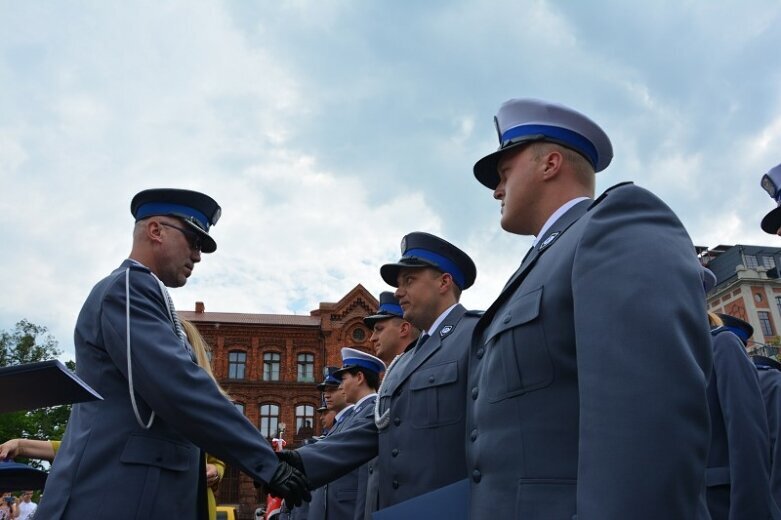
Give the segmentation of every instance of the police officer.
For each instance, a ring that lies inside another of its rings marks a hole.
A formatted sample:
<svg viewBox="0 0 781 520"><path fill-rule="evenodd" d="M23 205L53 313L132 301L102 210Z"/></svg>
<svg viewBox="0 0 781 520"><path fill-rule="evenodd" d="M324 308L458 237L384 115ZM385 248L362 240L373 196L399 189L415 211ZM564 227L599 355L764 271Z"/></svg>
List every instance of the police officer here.
<svg viewBox="0 0 781 520"><path fill-rule="evenodd" d="M417 340L420 331L413 324L403 318L403 311L393 292L385 291L380 294L380 303L378 311L372 315L364 317L363 323L373 331L369 341L375 350L375 355L388 365L407 348Z"/></svg>
<svg viewBox="0 0 781 520"><path fill-rule="evenodd" d="M762 392L769 429L769 437L771 452L771 463L770 486L772 495L776 505L781 505L781 444L779 440L781 436L781 364L775 359L755 354L752 358L758 372L759 384Z"/></svg>
<svg viewBox="0 0 781 520"><path fill-rule="evenodd" d="M374 422L330 437L314 445L300 448L296 454L283 454L286 460L300 464L315 484L326 482L378 455L378 466L382 475L379 491L379 509L384 508L465 478L464 439L464 402L466 394L466 366L472 330L479 314L467 311L458 301L462 292L474 283L477 270L468 255L448 242L429 233L416 232L406 235L402 241L400 262L381 266L380 274L389 285L398 287L395 294L404 312L404 318L423 331L419 341L388 370L379 393Z"/></svg>
<svg viewBox="0 0 781 520"><path fill-rule="evenodd" d="M414 347L420 331L408 321L403 318L403 311L396 298L392 292L386 291L380 294L378 311L374 314L363 318L364 324L372 330L370 340L375 350L375 354L387 365L391 365L406 349ZM376 458L371 460L366 464L368 475L367 481L359 480L358 509L364 500L364 520L372 520L372 513L378 510L380 473Z"/></svg>
<svg viewBox="0 0 781 520"><path fill-rule="evenodd" d="M615 186L594 200L595 173L606 168L612 159L612 146L605 132L589 118L565 106L533 99L512 99L501 106L495 120L501 148L475 163L474 174L501 204L501 228L517 235L535 235L534 245L476 327L469 368L470 390L467 402L467 460L471 486L471 518L521 518L528 520L559 518L694 518L701 504L709 437L709 422L705 389L711 366L710 341L699 265L691 241L676 215L654 195L629 183Z"/></svg>
<svg viewBox="0 0 781 520"><path fill-rule="evenodd" d="M374 420L374 410L380 376L386 369L385 363L376 357L356 349L346 347L341 350L343 367L333 375L341 381L340 387L345 393L347 402L355 405L347 428L362 427L367 424L371 426ZM370 470L368 463L353 471L348 476L355 475L354 485L343 485L338 491L334 490L336 496L342 495L344 498L336 505L333 500L329 500L328 518L363 520L365 515L367 486ZM330 494L335 483L327 485ZM342 477L335 482L344 482L347 477Z"/></svg>
<svg viewBox="0 0 781 520"><path fill-rule="evenodd" d="M770 491L770 446L766 413L756 371L745 350L745 345L754 330L746 330L750 325L734 317L709 313L714 363L707 389L707 394L711 420L711 439L706 476L708 510L712 520L747 518L780 518Z"/></svg>
<svg viewBox="0 0 781 520"><path fill-rule="evenodd" d="M220 207L211 197L191 190L155 189L138 193L130 204L135 223L131 256L92 289L79 315L75 331L77 374L105 399L74 405L63 441L47 483L46 492L36 516L43 518L206 518L206 500L202 449L236 466L256 480L267 482L270 490L296 504L307 494L305 478L295 469L279 461L257 430L220 392L212 379L196 364L166 288L183 286L203 254L215 252L216 244L208 231L219 219Z"/></svg>
<svg viewBox="0 0 781 520"><path fill-rule="evenodd" d="M346 394L340 387L340 379L334 376L335 370L329 370L325 378L317 387L323 394L326 406L329 411L334 413L334 425L324 434L323 439L345 429L353 412L353 404L347 402ZM354 474L346 476L329 484L328 483L312 491L312 499L309 507L308 520L324 520L328 518L329 499L336 499L336 491L342 488L345 484L350 485L357 477L357 469ZM340 506L337 500L337 504L331 504L332 508ZM354 506L354 492L351 501ZM329 493L329 485L331 488Z"/></svg>

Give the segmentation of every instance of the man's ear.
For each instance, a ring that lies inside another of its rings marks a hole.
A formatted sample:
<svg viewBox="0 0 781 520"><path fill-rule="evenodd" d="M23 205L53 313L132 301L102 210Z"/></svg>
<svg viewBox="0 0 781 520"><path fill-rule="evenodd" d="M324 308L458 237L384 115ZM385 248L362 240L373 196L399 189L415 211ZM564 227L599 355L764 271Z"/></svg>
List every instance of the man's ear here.
<svg viewBox="0 0 781 520"><path fill-rule="evenodd" d="M563 154L558 150L554 148L547 152L540 159L541 166L543 169L543 180L550 180L556 177L561 169L563 161Z"/></svg>

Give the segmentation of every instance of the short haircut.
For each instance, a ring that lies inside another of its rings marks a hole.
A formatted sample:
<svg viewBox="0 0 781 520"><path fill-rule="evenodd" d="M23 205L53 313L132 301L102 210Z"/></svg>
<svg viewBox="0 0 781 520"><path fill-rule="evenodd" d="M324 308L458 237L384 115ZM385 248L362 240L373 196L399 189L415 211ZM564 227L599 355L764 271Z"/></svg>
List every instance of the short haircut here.
<svg viewBox="0 0 781 520"><path fill-rule="evenodd" d="M376 391L379 387L379 374L375 372L369 370L362 367L353 367L346 371L354 376L360 371L364 376L367 386L371 389Z"/></svg>

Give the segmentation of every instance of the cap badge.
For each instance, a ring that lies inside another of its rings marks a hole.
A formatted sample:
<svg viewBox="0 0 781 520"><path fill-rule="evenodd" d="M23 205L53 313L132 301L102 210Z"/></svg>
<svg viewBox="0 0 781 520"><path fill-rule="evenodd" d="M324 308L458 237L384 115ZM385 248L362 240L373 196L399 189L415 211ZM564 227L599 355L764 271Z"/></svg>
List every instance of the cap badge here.
<svg viewBox="0 0 781 520"><path fill-rule="evenodd" d="M406 244L407 241L406 236L402 238L400 245L400 247L402 255L404 254L407 249Z"/></svg>

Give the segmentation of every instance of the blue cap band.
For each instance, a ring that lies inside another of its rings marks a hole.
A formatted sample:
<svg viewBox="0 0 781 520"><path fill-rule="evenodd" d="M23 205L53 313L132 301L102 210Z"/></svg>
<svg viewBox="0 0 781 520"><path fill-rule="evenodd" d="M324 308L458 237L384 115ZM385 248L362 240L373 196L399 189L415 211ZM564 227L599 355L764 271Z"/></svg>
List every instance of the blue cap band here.
<svg viewBox="0 0 781 520"><path fill-rule="evenodd" d="M386 303L380 305L378 312L380 314L390 314L398 316L403 316L403 310L399 304L394 304Z"/></svg>
<svg viewBox="0 0 781 520"><path fill-rule="evenodd" d="M731 326L725 325L725 328L732 332L736 335L745 343L749 340L749 336L746 331L740 328Z"/></svg>
<svg viewBox="0 0 781 520"><path fill-rule="evenodd" d="M383 371L382 367L376 363L369 360L357 358L348 358L343 360L343 368L347 368L360 367L367 369L373 372L379 373Z"/></svg>
<svg viewBox="0 0 781 520"><path fill-rule="evenodd" d="M410 249L405 251L402 259L413 257L423 259L433 263L435 265L442 271L450 274L459 288L463 289L465 284L464 275L455 263L448 258L428 250L422 249Z"/></svg>
<svg viewBox="0 0 781 520"><path fill-rule="evenodd" d="M546 125L521 125L509 129L504 132L501 137L501 147L503 148L519 138L527 136L542 135L570 147L584 155L595 169L598 161L598 154L594 145L587 139L579 133L561 127Z"/></svg>
<svg viewBox="0 0 781 520"><path fill-rule="evenodd" d="M209 227L209 220L206 215L195 209L189 206L169 203L161 203L152 202L141 205L137 210L135 216L137 221L151 216L168 215L173 215L193 218L201 226L204 231L208 231Z"/></svg>

